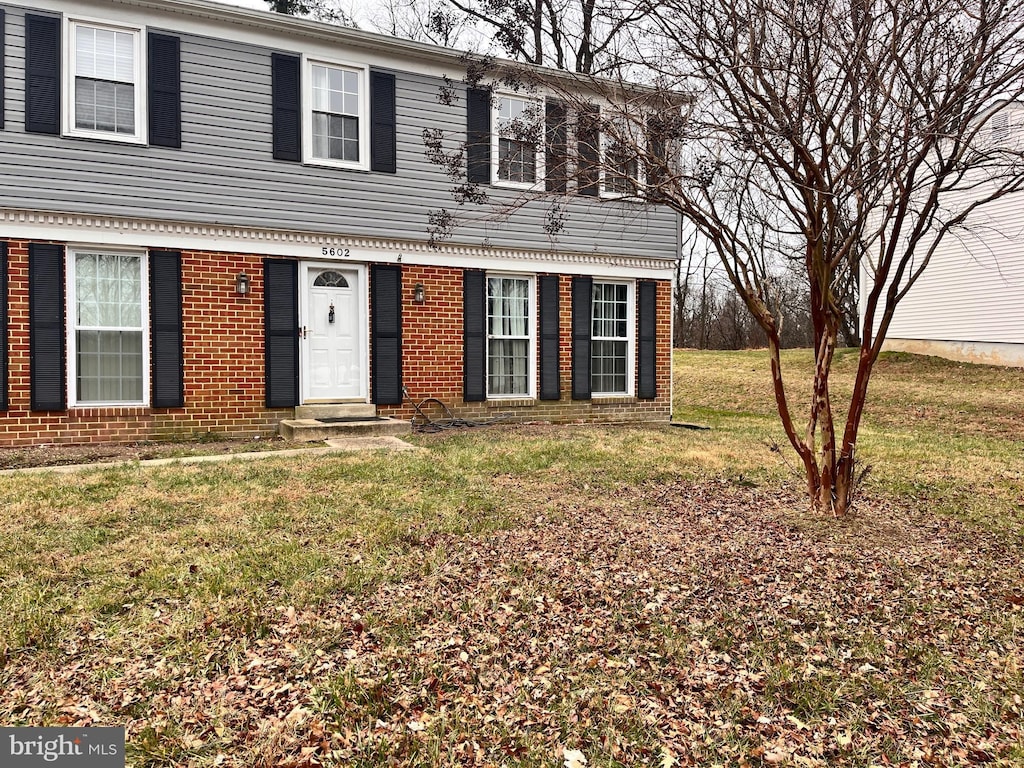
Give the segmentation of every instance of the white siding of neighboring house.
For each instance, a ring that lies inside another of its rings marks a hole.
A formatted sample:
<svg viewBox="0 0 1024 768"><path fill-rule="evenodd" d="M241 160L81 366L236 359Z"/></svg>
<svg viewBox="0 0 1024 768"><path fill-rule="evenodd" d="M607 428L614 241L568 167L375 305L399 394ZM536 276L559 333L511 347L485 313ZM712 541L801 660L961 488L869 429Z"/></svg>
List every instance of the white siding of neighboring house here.
<svg viewBox="0 0 1024 768"><path fill-rule="evenodd" d="M1024 366L1024 192L1006 196L975 211L964 226L948 234L920 278L896 309L887 337L886 348L986 363ZM1024 128L1020 109L1010 119L1015 134Z"/></svg>

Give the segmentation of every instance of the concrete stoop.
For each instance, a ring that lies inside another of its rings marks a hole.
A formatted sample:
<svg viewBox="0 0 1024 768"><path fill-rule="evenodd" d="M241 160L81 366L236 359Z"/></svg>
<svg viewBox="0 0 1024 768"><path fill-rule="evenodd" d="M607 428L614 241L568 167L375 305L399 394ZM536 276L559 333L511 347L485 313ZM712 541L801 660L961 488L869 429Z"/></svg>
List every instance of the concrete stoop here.
<svg viewBox="0 0 1024 768"><path fill-rule="evenodd" d="M412 430L410 421L377 416L374 404L359 403L355 404L322 404L298 406L295 410L295 418L281 421L279 427L280 435L288 440L310 442L337 439L374 436L394 436L410 434Z"/></svg>

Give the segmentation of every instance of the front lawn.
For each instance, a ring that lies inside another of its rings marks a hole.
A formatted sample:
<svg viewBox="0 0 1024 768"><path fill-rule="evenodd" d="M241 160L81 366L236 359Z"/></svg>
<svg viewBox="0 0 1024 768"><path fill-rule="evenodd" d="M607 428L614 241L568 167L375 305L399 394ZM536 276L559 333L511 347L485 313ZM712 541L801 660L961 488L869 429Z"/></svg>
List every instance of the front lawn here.
<svg viewBox="0 0 1024 768"><path fill-rule="evenodd" d="M679 353L676 358L676 419L710 424L713 430L526 426L416 437L422 451L151 468L132 466L67 476L45 474L0 476L0 725L127 725L130 765L559 766L585 758L588 766L1018 764L1024 761L1024 592L1021 585L1024 446L1024 373L891 355L879 367L861 453L872 468L853 519L807 517L797 476L772 415L763 353ZM790 352L785 361L807 374L807 353ZM839 359L839 382L853 363Z"/></svg>

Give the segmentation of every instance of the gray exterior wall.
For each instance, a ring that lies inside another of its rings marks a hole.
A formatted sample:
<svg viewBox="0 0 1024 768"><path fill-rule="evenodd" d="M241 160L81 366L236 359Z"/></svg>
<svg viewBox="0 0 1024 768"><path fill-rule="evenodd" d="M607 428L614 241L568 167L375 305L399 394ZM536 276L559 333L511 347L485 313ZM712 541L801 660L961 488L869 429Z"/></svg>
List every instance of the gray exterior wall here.
<svg viewBox="0 0 1024 768"><path fill-rule="evenodd" d="M24 7L2 6L7 11L5 129L0 134L0 207L304 231L377 238L426 239L429 208L454 208L449 181L441 169L427 162L422 139L423 128L441 128L454 144L465 137L465 98L448 107L437 102L440 79L411 71L396 71L398 174L364 172L273 160L271 142L271 47L177 32L165 17L149 29L181 36L182 142L181 150L24 133ZM573 196L566 202L567 224L555 241L544 234L543 225L550 200L532 201L503 223L475 224L458 228L451 242L520 248L673 258L676 252L676 215L666 209ZM282 37L281 52L301 52L300 41ZM492 200L517 199L517 193L494 189Z"/></svg>

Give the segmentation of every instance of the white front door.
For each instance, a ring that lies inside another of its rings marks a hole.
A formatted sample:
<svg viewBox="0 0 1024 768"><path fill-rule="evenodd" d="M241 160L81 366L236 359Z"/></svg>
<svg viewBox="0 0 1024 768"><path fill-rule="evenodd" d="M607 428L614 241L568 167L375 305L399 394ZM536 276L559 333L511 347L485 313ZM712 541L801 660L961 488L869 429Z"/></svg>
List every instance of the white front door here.
<svg viewBox="0 0 1024 768"><path fill-rule="evenodd" d="M305 293L302 344L303 348L303 388L305 401L366 400L365 331L365 305L361 283L362 271L349 265L305 265Z"/></svg>

